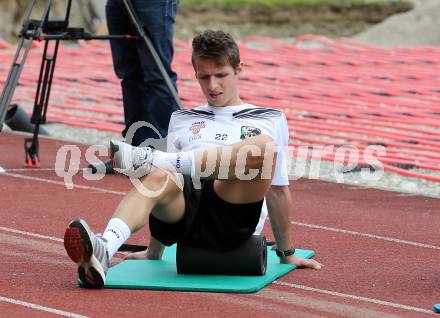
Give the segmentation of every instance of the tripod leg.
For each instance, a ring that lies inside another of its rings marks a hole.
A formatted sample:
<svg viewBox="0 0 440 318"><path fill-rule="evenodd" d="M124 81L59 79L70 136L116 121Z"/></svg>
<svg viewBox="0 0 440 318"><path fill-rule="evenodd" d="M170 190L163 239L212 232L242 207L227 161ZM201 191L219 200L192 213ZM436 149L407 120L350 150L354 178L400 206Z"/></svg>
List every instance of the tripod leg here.
<svg viewBox="0 0 440 318"><path fill-rule="evenodd" d="M25 167L34 168L38 168L41 166L40 161L38 154L39 149L39 145L38 136L37 138L33 137L34 138L26 138L24 139L25 159Z"/></svg>
<svg viewBox="0 0 440 318"><path fill-rule="evenodd" d="M159 56L152 42L146 33L143 25L140 23L135 11L130 0L122 0L131 20L137 31L144 41L154 60L164 80L166 85L174 99L177 106L181 109L183 108L179 97L174 87L170 78L167 73Z"/></svg>
<svg viewBox="0 0 440 318"><path fill-rule="evenodd" d="M51 89L55 67L60 41L56 40L52 56L47 53L50 41L46 40L42 58L39 77L34 105L33 113L31 118L31 122L34 123L37 121L38 116L41 124L46 123L46 118L47 108L50 96Z"/></svg>
<svg viewBox="0 0 440 318"><path fill-rule="evenodd" d="M21 32L20 38L14 58L3 89L0 101L0 131L2 130L7 110L10 104L25 62L27 58L33 37L26 37L25 34L27 30L24 28ZM34 35L38 35L42 28L43 24L47 19L52 0L49 0L46 4L44 8L40 24L34 31ZM25 18L24 26L29 25L31 14L37 0L33 0L28 6Z"/></svg>
<svg viewBox="0 0 440 318"><path fill-rule="evenodd" d="M2 130L7 110L10 104L22 70L23 66L28 54L32 40L21 38L18 46L17 51L4 86L0 102L0 131ZM17 61L21 55L21 61L19 62Z"/></svg>
<svg viewBox="0 0 440 318"><path fill-rule="evenodd" d="M46 115L49 98L54 71L55 63L60 41L56 40L52 56L48 55L49 41L46 38L42 59L34 105L31 121L34 125L33 138L26 138L24 143L25 153L25 166L30 167L40 167L39 150L39 142L38 138L40 127L40 125L46 121ZM38 28L34 32L33 36L39 37L41 31L48 22L49 11L51 4L51 0L48 1ZM64 27L67 29L68 18L69 16L71 4L71 0L69 0L67 4Z"/></svg>
<svg viewBox="0 0 440 318"><path fill-rule="evenodd" d="M40 163L38 151L39 149L39 143L38 138L40 126L41 124L45 123L45 116L47 111L47 107L50 95L50 91L59 44L57 39L52 56L47 53L49 46L49 40L46 40L42 60L38 84L37 89L37 93L35 97L34 107L31 121L35 125L34 127L33 138L25 139L25 166L30 167L39 167Z"/></svg>

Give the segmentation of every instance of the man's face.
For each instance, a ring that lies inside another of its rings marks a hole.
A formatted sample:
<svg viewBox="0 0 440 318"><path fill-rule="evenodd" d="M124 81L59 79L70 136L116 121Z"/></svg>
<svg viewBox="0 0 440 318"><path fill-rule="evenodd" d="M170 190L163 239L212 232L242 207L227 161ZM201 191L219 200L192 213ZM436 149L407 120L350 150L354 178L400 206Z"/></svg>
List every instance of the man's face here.
<svg viewBox="0 0 440 318"><path fill-rule="evenodd" d="M235 71L230 64L220 65L213 60L206 58L200 58L195 61L195 66L196 77L203 92L210 106L215 106L219 107L237 105L241 104L241 101L239 97L237 84L238 80L238 75L241 71L241 63Z"/></svg>

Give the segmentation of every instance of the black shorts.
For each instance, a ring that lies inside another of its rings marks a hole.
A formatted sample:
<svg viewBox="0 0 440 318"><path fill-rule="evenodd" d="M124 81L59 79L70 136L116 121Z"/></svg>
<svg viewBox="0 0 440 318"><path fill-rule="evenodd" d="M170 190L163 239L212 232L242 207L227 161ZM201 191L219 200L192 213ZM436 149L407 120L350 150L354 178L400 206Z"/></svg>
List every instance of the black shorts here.
<svg viewBox="0 0 440 318"><path fill-rule="evenodd" d="M185 202L185 213L183 219L174 224L165 223L156 218L153 214L150 214L149 223L151 235L163 244L167 246L181 242L216 249L232 249L242 244L254 233L260 217L263 200L254 203L244 204L235 204L229 203L223 200L215 193L213 188L214 180L210 178L205 179L201 181L201 189L195 189L190 176L184 176L184 186L183 191Z"/></svg>

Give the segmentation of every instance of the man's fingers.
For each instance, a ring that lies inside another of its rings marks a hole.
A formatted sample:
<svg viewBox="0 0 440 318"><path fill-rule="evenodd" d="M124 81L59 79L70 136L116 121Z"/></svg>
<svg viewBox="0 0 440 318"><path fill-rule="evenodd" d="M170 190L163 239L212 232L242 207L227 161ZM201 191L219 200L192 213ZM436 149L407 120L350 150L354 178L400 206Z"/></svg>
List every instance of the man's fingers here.
<svg viewBox="0 0 440 318"><path fill-rule="evenodd" d="M301 266L316 269L321 269L323 266L324 265L312 259L308 260L309 259L305 259L304 262L305 263Z"/></svg>
<svg viewBox="0 0 440 318"><path fill-rule="evenodd" d="M122 259L126 260L147 260L147 251L141 251L139 252L131 253L127 255Z"/></svg>
<svg viewBox="0 0 440 318"><path fill-rule="evenodd" d="M285 263L289 263L298 267L304 268L321 269L324 265L320 263L313 259L306 259L298 257L294 255L293 255L282 261Z"/></svg>

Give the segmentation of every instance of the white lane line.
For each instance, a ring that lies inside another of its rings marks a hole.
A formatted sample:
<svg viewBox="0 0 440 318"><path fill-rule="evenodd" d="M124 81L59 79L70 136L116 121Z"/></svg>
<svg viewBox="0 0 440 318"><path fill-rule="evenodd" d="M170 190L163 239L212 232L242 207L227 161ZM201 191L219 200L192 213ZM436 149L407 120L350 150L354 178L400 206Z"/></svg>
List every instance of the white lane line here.
<svg viewBox="0 0 440 318"><path fill-rule="evenodd" d="M56 169L54 168L9 168L8 167L7 172L41 172L52 171L56 171ZM57 169L60 170L65 170L63 169Z"/></svg>
<svg viewBox="0 0 440 318"><path fill-rule="evenodd" d="M0 296L0 301L22 306L29 308L47 312L55 314L62 316L76 318L87 318L89 317L69 312L56 309L39 305L14 299Z"/></svg>
<svg viewBox="0 0 440 318"><path fill-rule="evenodd" d="M5 171L5 169L0 166L0 173L4 173Z"/></svg>
<svg viewBox="0 0 440 318"><path fill-rule="evenodd" d="M423 313L433 314L432 310L405 305L376 299L359 296L348 294L327 290L310 287L286 282L282 282L277 280L272 283L280 285L303 290L315 292L328 295L339 297L346 298L358 301L362 301L377 304L409 311L413 311Z"/></svg>
<svg viewBox="0 0 440 318"><path fill-rule="evenodd" d="M36 181L41 182L58 185L65 187L65 183L61 181L58 181L47 179L23 175L12 173L5 172L3 175L28 180ZM74 188L86 190L89 190L103 193L119 195L123 196L126 195L126 192L118 191L116 191L100 188L74 184Z"/></svg>
<svg viewBox="0 0 440 318"><path fill-rule="evenodd" d="M25 231L9 228L0 226L0 231L10 232L12 233L25 235L43 239L45 239L58 242L63 242L63 239L58 238L44 235L39 234Z"/></svg>
<svg viewBox="0 0 440 318"><path fill-rule="evenodd" d="M328 227L314 224L310 224L292 221L291 220L291 224L311 228L329 231L340 233L348 234L358 236L366 237L374 239L382 240L402 244L431 249L440 250L440 247L438 246L427 244L411 241L403 240L395 238L376 235L372 234L353 231L335 228Z"/></svg>
<svg viewBox="0 0 440 318"><path fill-rule="evenodd" d="M49 171L52 172L61 171L65 171L65 169L63 168L58 169L52 168L7 168L9 169L4 169L5 171L10 172L45 172ZM80 171L82 170L83 172L92 170L89 168L79 168L79 172Z"/></svg>

